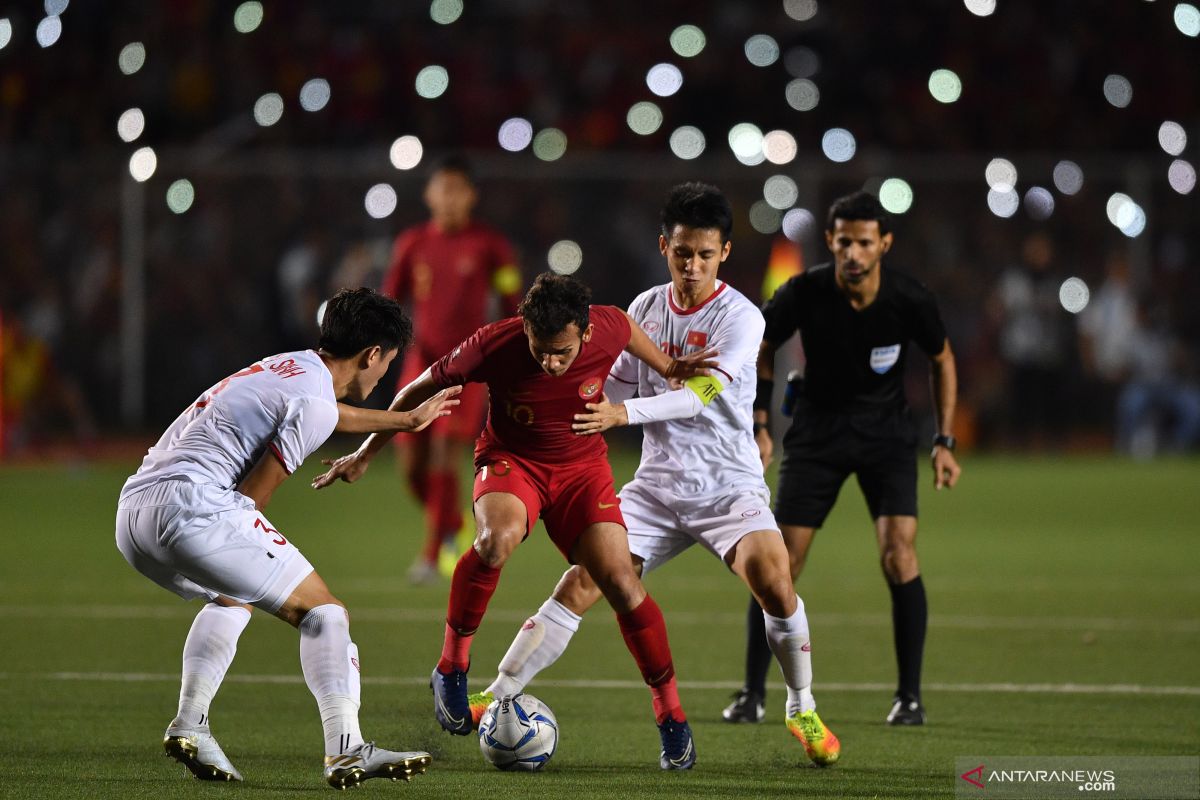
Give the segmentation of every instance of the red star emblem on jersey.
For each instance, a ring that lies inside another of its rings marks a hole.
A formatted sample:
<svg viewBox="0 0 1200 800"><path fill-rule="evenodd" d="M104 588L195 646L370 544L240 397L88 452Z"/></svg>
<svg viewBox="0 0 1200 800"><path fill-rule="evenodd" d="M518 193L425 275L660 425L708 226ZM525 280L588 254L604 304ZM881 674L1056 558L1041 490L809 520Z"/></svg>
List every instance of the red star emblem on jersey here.
<svg viewBox="0 0 1200 800"><path fill-rule="evenodd" d="M685 342L685 346L692 346L702 348L707 344L707 333L702 331L697 331L693 330L688 332Z"/></svg>

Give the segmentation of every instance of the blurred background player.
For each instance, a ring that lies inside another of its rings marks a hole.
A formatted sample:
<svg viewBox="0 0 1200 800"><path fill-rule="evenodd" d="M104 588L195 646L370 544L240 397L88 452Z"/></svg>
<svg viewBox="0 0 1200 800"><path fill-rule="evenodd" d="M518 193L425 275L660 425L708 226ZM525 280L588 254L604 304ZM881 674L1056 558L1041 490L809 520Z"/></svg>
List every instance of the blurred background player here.
<svg viewBox="0 0 1200 800"><path fill-rule="evenodd" d="M605 379L621 352L629 352L667 378L686 379L714 365L703 360L709 351L675 359L663 354L621 308L590 304L590 289L573 278L543 272L520 303L519 316L486 325L448 353L396 396L392 409L408 408L442 389L471 382L486 382L490 392L488 423L476 446L474 504L477 533L474 543L459 560L452 578L441 657L431 674L435 716L445 731L466 736L474 729L467 688L470 648L508 558L541 517L549 536L569 562L584 565L615 612L624 639L650 691L662 746L659 765L663 770L690 769L696 760L691 731L680 703L667 633L661 610L642 585L631 561L625 524L614 489L604 438L577 435L572 429L573 417L601 395ZM357 481L387 437L371 435L356 452L334 461L330 470L313 483L319 489L337 480Z"/></svg>
<svg viewBox="0 0 1200 800"><path fill-rule="evenodd" d="M471 217L479 196L468 161L459 156L449 156L437 162L431 170L423 195L431 219L405 230L396 238L389 268L382 286L383 293L411 306L417 336L404 361L398 389L418 378L423 370L492 318L514 315L523 283L511 246L503 234ZM411 583L428 583L437 579L439 552L446 549L443 571L449 576L455 560L454 537L464 525L458 481L465 447L481 433L487 400L485 387L471 384L463 388L460 406L452 417L435 422L424 435L405 443L408 486L425 509L426 531L423 547L407 574Z"/></svg>
<svg viewBox="0 0 1200 800"><path fill-rule="evenodd" d="M634 478L619 492L632 555L640 571L651 571L700 542L747 585L762 605L767 642L780 663L788 689L784 722L816 765L829 766L838 760L840 743L818 717L812 690L811 646L805 608L790 582L786 549L770 509L770 498L752 429L757 355L764 325L761 311L736 289L716 278L731 249L732 207L716 186L692 182L673 187L662 209L659 249L666 261L671 281L642 293L630 304L629 315L670 354L715 349L721 362L712 375L691 378L681 387L673 387L645 364L623 353L609 376L603 401L586 405L590 413L576 416L575 431L593 435L618 425L643 424L642 459ZM471 712L479 717L494 698L514 696L565 651L584 613L601 598L601 592L582 567L574 565L564 575L550 599L521 627L499 666L499 677L482 693L471 696Z"/></svg>
<svg viewBox="0 0 1200 800"><path fill-rule="evenodd" d="M891 593L898 685L887 724L920 725L926 720L919 689L927 616L926 596L916 556L917 510L916 430L903 390L904 363L910 341L915 341L931 360L931 384L936 427L931 456L936 489L954 486L960 473L952 430L957 388L955 361L933 294L913 278L882 266L893 241L886 212L875 196L861 191L834 201L827 216L826 242L834 263L817 266L783 284L763 308L766 326L758 360L759 385L755 402L755 430L764 466L771 460L773 444L769 430L775 351L798 330L805 351L806 371L787 434L777 488L775 513L789 551L793 582L800 574L816 530L822 526L847 476L856 474L876 529L882 568ZM757 722L762 718L765 678L770 659L758 602L750 598L745 685L723 715L728 722Z"/></svg>
<svg viewBox="0 0 1200 800"><path fill-rule="evenodd" d="M390 752L362 739L358 718L360 690L358 650L350 637L348 612L292 541L271 525L264 512L278 486L340 426L339 400L365 401L396 355L411 339L411 323L397 303L369 289L343 290L330 300L322 322L319 349L284 353L261 360L210 387L169 426L121 490L116 520L116 544L130 565L160 586L186 599L205 598L185 642L178 711L166 730L163 749L201 780L238 781L243 779L210 732L209 707L236 653L237 643L255 606L298 628L303 676L319 707L325 741L325 780L339 789L376 777L405 778L424 771L432 759L427 752ZM434 397L412 413L358 412L354 419L369 422L350 430L418 431L454 404L452 392Z"/></svg>

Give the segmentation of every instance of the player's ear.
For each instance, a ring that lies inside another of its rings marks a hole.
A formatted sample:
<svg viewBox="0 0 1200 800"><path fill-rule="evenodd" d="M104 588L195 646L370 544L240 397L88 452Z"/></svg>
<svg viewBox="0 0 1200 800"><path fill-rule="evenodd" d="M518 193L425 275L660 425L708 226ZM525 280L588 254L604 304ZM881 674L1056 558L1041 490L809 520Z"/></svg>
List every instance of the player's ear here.
<svg viewBox="0 0 1200 800"><path fill-rule="evenodd" d="M660 252L663 256L666 256L668 248L668 241L664 235L660 234L658 239Z"/></svg>
<svg viewBox="0 0 1200 800"><path fill-rule="evenodd" d="M592 336L594 329L594 323L589 322L588 327L582 332L581 338L583 342L589 342Z"/></svg>
<svg viewBox="0 0 1200 800"><path fill-rule="evenodd" d="M828 249L832 254L834 251L834 235L832 229L825 229L825 241Z"/></svg>
<svg viewBox="0 0 1200 800"><path fill-rule="evenodd" d="M724 262L728 257L730 253L732 244L731 240L726 240L722 249L721 255L719 261Z"/></svg>
<svg viewBox="0 0 1200 800"><path fill-rule="evenodd" d="M881 237L881 253L887 253L890 249L893 243L893 234L890 231Z"/></svg>
<svg viewBox="0 0 1200 800"><path fill-rule="evenodd" d="M378 345L374 345L361 351L358 365L360 369L366 369L374 365L378 359L382 357L382 348Z"/></svg>

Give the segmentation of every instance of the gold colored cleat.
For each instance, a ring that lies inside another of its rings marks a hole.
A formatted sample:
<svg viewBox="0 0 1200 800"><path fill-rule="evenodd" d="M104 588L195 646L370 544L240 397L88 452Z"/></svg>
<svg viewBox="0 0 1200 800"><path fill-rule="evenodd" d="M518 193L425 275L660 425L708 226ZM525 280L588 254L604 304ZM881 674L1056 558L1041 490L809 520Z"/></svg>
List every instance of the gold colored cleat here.
<svg viewBox="0 0 1200 800"><path fill-rule="evenodd" d="M163 746L165 754L182 764L197 780L212 781L241 781L242 777L223 754L209 734L210 745L202 742L199 735L189 735L169 734L164 737ZM202 747L210 751L215 748L215 752L200 753Z"/></svg>
<svg viewBox="0 0 1200 800"><path fill-rule="evenodd" d="M388 778L394 781L401 780L408 782L414 775L423 774L432 762L432 758L428 753L420 752L395 753L377 748L370 742L355 752L326 757L324 775L329 785L340 790L359 786L364 781L375 778Z"/></svg>

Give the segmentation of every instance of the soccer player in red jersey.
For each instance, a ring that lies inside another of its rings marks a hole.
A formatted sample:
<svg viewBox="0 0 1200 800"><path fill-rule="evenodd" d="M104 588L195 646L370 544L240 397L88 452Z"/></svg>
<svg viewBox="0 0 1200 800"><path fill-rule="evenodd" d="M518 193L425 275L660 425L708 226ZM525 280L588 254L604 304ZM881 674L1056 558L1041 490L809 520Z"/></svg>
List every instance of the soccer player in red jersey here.
<svg viewBox="0 0 1200 800"><path fill-rule="evenodd" d="M471 218L478 196L467 161L453 155L438 162L432 170L423 195L431 220L405 230L397 238L381 292L411 305L417 337L404 362L398 388L408 385L431 364L485 323L494 297L499 300L501 316L514 315L520 297L521 279L510 244L499 232ZM457 413L436 422L423 437L414 437L405 443L409 488L425 508L426 534L424 546L408 572L413 583L436 581L439 550L451 543L463 524L458 475L464 449L481 432L487 399L483 385L465 387Z"/></svg>
<svg viewBox="0 0 1200 800"><path fill-rule="evenodd" d="M473 546L459 560L452 579L442 655L432 674L436 717L444 729L465 736L473 729L466 685L470 645L497 585L502 566L541 516L553 542L570 562L585 566L616 613L622 634L651 692L662 744L662 769L688 769L696 760L691 732L680 704L664 620L658 605L646 592L634 568L603 438L573 433L574 416L599 397L609 370L622 351L628 351L669 379L685 379L715 366L710 350L673 360L657 348L622 309L590 303L590 289L572 278L546 273L540 275L519 306L520 316L484 326L397 394L391 409L406 409L445 387L472 382L486 382L490 391L488 423L476 443L474 501L477 534ZM357 480L388 437L371 435L356 452L331 462L331 469L313 482L318 489L338 479Z"/></svg>

